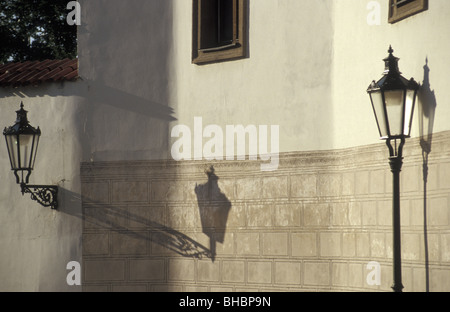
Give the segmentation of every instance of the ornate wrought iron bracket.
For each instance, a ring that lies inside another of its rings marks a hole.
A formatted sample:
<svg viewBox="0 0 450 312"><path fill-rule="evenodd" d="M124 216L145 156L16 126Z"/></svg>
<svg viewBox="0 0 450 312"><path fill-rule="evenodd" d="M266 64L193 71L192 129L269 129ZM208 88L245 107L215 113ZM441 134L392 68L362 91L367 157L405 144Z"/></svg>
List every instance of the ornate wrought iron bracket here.
<svg viewBox="0 0 450 312"><path fill-rule="evenodd" d="M40 204L45 207L50 207L55 210L58 208L57 196L58 190L58 186L46 185L28 185L24 183L21 183L21 190L23 195L27 193L31 195L31 199L36 201Z"/></svg>

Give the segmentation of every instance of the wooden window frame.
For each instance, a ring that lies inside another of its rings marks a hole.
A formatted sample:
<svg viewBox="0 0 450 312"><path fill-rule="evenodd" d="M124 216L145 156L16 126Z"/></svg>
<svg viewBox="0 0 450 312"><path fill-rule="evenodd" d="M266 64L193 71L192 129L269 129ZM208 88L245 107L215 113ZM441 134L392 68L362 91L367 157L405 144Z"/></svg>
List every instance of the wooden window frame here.
<svg viewBox="0 0 450 312"><path fill-rule="evenodd" d="M247 36L248 0L235 0L234 10L233 33L233 40L231 44L215 48L201 49L200 43L201 41L201 1L209 1L207 0L193 0L193 8L192 57L192 63L199 65L245 58L247 55Z"/></svg>
<svg viewBox="0 0 450 312"><path fill-rule="evenodd" d="M388 22L392 24L400 21L418 13L428 10L428 0L414 0L409 3L407 3L400 7L397 7L397 4L401 4L402 2L408 0L389 0L389 17Z"/></svg>

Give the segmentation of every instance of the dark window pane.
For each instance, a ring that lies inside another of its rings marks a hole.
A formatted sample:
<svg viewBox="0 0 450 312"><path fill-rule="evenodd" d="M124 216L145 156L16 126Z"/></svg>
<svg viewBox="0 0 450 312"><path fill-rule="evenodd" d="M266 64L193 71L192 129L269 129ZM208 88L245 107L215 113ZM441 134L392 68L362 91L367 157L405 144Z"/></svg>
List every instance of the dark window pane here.
<svg viewBox="0 0 450 312"><path fill-rule="evenodd" d="M232 43L234 39L234 23L236 19L233 5L236 0L201 0L201 26L200 45L200 49L206 49L220 47Z"/></svg>
<svg viewBox="0 0 450 312"><path fill-rule="evenodd" d="M219 45L228 44L233 41L234 19L233 4L234 0L219 0L219 10L220 8L219 17L220 21L219 26L220 24L219 37Z"/></svg>
<svg viewBox="0 0 450 312"><path fill-rule="evenodd" d="M415 1L416 0L398 0L397 3L397 7L401 7Z"/></svg>
<svg viewBox="0 0 450 312"><path fill-rule="evenodd" d="M216 47L218 46L218 21L218 4L219 0L201 0L201 6L200 10L201 18L201 23L200 48L204 49Z"/></svg>
<svg viewBox="0 0 450 312"><path fill-rule="evenodd" d="M193 29L192 62L195 64L204 64L222 61L239 59L245 57L246 47L246 34L244 28L246 24L246 18L247 0L193 0Z"/></svg>

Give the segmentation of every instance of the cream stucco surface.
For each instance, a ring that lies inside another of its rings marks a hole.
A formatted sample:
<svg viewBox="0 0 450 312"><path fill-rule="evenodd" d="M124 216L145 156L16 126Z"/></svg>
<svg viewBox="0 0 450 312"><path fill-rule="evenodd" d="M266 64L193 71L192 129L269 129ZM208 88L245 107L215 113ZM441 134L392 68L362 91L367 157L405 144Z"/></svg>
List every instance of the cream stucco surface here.
<svg viewBox="0 0 450 312"><path fill-rule="evenodd" d="M334 172L325 178L320 175L329 170L321 162L315 172L307 166L293 169L299 179L287 175L281 181L265 175L269 185L281 186L282 194L265 187L273 199L303 209L312 215L335 210L325 199L330 196L339 203L351 198L346 211L373 194L368 204L384 209L376 201L389 202L390 191L387 175L377 176L369 165L363 172L351 166L343 173L338 170L333 154L326 151L380 144L374 119L366 89L372 80L381 77L389 45L393 46L395 55L400 58L400 69L407 78L413 77L423 85L421 100L434 101L436 112L433 133L450 131L450 104L447 96L450 40L449 0L430 0L429 10L393 25L387 23L387 1L380 1L380 25L368 25L368 0L270 0L248 1L248 57L240 60L199 66L191 63L192 39L192 1L180 0L102 0L90 1L82 0L81 24L78 28L78 45L80 78L77 82L0 90L0 125L11 125L22 99L32 124L41 127L43 133L35 170L30 179L38 184L57 184L60 188L60 211L44 209L22 195L9 168L5 144L0 144L0 172L3 183L0 194L0 290L38 291L49 290L80 290L66 284L67 262L82 260L82 224L80 164L125 161L171 160L172 130L176 125L185 125L193 130L195 117L201 117L204 125L216 125L225 130L227 125L279 125L279 152L310 152L319 162L321 154L329 156ZM145 181L137 186L143 187L147 199L167 197L171 203L192 193L189 174L204 177L196 166L174 166L163 186ZM259 191L259 172L242 179L245 183L234 180L235 167L228 176L230 193L240 194L232 213L243 209L242 216L253 218L258 213L246 215L244 200L260 200L252 197ZM104 203L121 203L122 198L111 196L110 190L122 188L120 172L109 184L96 175L94 185L104 187L103 192L92 192ZM447 178L440 176L434 187L434 201L441 203L438 210L448 217L448 197ZM308 236L295 221L289 231L290 243ZM279 235L259 226L262 240L275 246ZM290 246L278 254L297 257L310 256L305 250ZM274 263L272 267L284 273L289 268L300 269L296 264ZM246 273L249 280L261 278L248 272L261 267L250 261ZM319 272L322 264L303 262L301 268L316 267L309 272ZM274 278L275 282L297 283L300 277L291 280L284 275ZM442 152L430 171L435 173L445 160ZM419 137L417 108L411 136ZM271 207L268 203L268 220L252 219L255 224L273 221ZM176 210L163 219L168 223L178 222ZM305 284L318 282L310 273L300 278ZM339 258L338 252L322 246L324 254ZM448 233L448 222L435 230L435 234ZM197 215L195 198L190 196L192 217ZM183 177L185 191L175 188L179 176ZM418 181L420 160L417 155L414 175ZM421 189L413 189L416 202L421 202ZM387 222L376 221L383 231L388 229ZM329 237L341 239L341 232L334 233ZM310 196L319 192L311 205ZM166 193L156 195L159 186ZM363 262L357 262L360 276ZM338 192L327 185L339 186ZM262 254L272 256L273 249ZM384 252L378 260L386 261ZM237 231L235 240L243 234ZM415 154L419 143L415 140Z"/></svg>

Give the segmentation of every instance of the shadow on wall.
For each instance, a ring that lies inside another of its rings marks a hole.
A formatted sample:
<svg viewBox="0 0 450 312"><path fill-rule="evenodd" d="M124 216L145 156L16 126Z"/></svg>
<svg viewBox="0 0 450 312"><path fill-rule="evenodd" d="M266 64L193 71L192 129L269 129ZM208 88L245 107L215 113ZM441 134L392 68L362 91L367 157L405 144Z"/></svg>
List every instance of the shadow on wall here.
<svg viewBox="0 0 450 312"><path fill-rule="evenodd" d="M135 160L164 158L169 150L169 143L167 136L170 121L175 121L174 110L165 103L161 103L114 88L97 81L85 81L87 92L84 96L89 103L95 103L95 105L87 105L84 118L84 148L83 161L117 161L131 159Z"/></svg>
<svg viewBox="0 0 450 312"><path fill-rule="evenodd" d="M110 161L164 159L169 155L170 122L175 120L171 94L175 92L173 88L171 54L173 50L173 0L122 1L118 0L109 1L86 1L82 6L82 14L84 18L78 32L80 68L80 73L84 85L83 96L86 100L84 120L82 126L85 136L83 161ZM103 15L99 20L98 14Z"/></svg>
<svg viewBox="0 0 450 312"><path fill-rule="evenodd" d="M434 121L437 104L434 90L431 90L430 80L429 77L430 69L428 65L428 57L424 68L424 78L418 95L419 101L419 112L418 116L419 120L419 124L420 144L422 149L423 163L424 201L423 200L424 240L425 266L425 271L426 291L429 292L429 256L428 245L427 222L427 192L428 170L428 158L431 151Z"/></svg>
<svg viewBox="0 0 450 312"><path fill-rule="evenodd" d="M174 115L174 110L167 106L120 90L116 88L109 87L96 81L84 81L92 90L89 94L89 100L96 103L100 103L118 108L124 110L162 120L169 121L174 121L177 119L171 115Z"/></svg>
<svg viewBox="0 0 450 312"><path fill-rule="evenodd" d="M68 128L70 123L64 124L71 132L73 137L78 139L82 147L82 157L83 161L105 160L140 159L159 158L163 154L167 154L169 150L169 142L167 138L169 123L176 120L173 109L168 106L106 85L100 82L81 79L75 82L67 82L52 85L46 84L37 87L29 86L18 88L5 88L1 94L0 98L16 97L19 104L21 100L29 107L41 102L43 100L36 101L35 98L50 97L49 101L59 104L57 113L63 114L70 112L65 118L73 121L75 129ZM74 101L80 107L73 112L76 108L62 105L66 96L78 99ZM51 109L42 106L38 108L35 105L32 109Z"/></svg>
<svg viewBox="0 0 450 312"><path fill-rule="evenodd" d="M79 203L81 200L80 195L63 188L59 189L60 200L64 201L65 205L61 205L60 212L74 216L83 220L85 227L92 229L105 230L123 234L130 238L135 238L146 245L149 241L174 252L184 257L195 258L212 258L212 252L202 245L186 235L173 229L151 220L151 214L147 217L133 213L125 206L110 205L106 206L102 204L89 204L88 207L85 206L83 215L76 207L78 205L70 203ZM127 224L133 223L134 227L140 230L132 230ZM142 245L137 244L136 248ZM138 250L138 254L142 252Z"/></svg>
<svg viewBox="0 0 450 312"><path fill-rule="evenodd" d="M199 210L203 233L209 237L210 243L211 258L213 262L215 261L216 249L216 242L223 243L225 238L226 226L229 213L232 205L224 193L222 193L218 185L219 178L215 173L215 168L212 166L205 172L208 177L208 181L204 184L196 185L195 189Z"/></svg>
<svg viewBox="0 0 450 312"><path fill-rule="evenodd" d="M45 96L54 97L64 97L69 96L87 98L92 102L113 106L120 109L167 121L176 121L176 118L172 116L174 111L171 107L115 88L109 87L97 81L88 80L80 77L79 80L66 82L52 83L53 87L49 84L45 84L36 86L26 86L18 88L14 87L4 88L0 94L0 98L17 97L20 103L20 99L31 98L30 102L33 102L32 98Z"/></svg>

